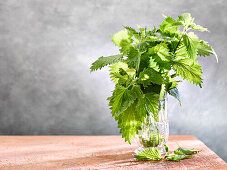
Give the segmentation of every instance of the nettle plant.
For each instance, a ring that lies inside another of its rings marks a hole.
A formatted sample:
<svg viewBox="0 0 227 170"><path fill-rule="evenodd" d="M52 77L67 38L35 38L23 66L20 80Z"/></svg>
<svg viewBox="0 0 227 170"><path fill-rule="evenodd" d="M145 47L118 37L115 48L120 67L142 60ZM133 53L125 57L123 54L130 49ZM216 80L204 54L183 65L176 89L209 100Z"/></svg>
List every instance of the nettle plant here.
<svg viewBox="0 0 227 170"><path fill-rule="evenodd" d="M124 26L124 29L111 36L113 43L120 48L120 53L116 55L105 57L101 57L92 64L89 71L94 71L110 65L110 77L116 85L111 97L108 98L110 108L112 111L112 115L117 122L124 139L130 143L141 128L142 125L151 113L155 121L158 121L157 116L159 104L159 101L162 100L166 92L180 101L177 87L182 78L201 87L202 81L203 83L201 66L197 60L197 56L203 56L216 55L211 46L205 41L201 40L194 34L193 30L204 31L208 31L208 29L194 23L194 20L189 13L185 13L174 20L171 16L166 17L159 27L150 30L139 26L137 31L130 27Z"/></svg>

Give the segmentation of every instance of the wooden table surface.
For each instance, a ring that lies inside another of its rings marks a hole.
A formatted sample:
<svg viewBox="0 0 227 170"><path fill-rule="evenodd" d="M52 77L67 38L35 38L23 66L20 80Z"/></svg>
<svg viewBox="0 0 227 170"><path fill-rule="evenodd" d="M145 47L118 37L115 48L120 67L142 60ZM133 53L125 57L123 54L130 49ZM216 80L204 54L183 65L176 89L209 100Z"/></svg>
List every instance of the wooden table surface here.
<svg viewBox="0 0 227 170"><path fill-rule="evenodd" d="M183 147L196 148L194 149L203 150L192 158L183 160L179 162L161 161L151 162L153 161L136 161L132 155L136 147L135 144L130 145L123 140L120 136L0 136L0 169L79 169L178 169L176 170L185 169L227 169L227 164L199 140L192 136L170 136L168 144L170 148L170 151L177 149L176 141Z"/></svg>

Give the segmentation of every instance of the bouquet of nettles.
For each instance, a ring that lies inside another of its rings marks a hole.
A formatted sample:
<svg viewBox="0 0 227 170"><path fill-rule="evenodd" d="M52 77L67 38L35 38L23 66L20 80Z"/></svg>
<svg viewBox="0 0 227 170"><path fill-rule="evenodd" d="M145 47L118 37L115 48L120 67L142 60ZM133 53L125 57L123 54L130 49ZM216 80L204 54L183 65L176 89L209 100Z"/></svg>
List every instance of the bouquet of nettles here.
<svg viewBox="0 0 227 170"><path fill-rule="evenodd" d="M130 143L141 128L141 126L145 121L150 112L151 114L152 112L154 119L158 111L159 100L161 100L166 92L180 101L177 87L182 78L202 88L202 81L203 83L201 66L197 60L197 56L205 56L214 55L217 57L212 47L205 40L200 40L193 30L204 31L208 31L208 29L194 23L194 20L189 13L185 13L174 19L169 16L164 16L165 18L158 28L148 29L147 27L143 28L139 26L137 30L124 25L124 29L111 36L113 42L119 49L119 54L106 57L101 57L92 64L89 71L94 71L109 65L111 79L116 84L111 97L108 98L113 117L118 123L123 138Z"/></svg>

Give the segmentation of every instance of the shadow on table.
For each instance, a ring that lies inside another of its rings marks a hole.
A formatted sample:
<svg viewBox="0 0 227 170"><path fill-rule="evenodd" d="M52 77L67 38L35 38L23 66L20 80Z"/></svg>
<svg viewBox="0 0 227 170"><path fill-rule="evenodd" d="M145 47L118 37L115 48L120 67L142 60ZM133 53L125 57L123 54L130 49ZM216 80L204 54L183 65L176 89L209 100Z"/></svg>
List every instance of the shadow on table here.
<svg viewBox="0 0 227 170"><path fill-rule="evenodd" d="M133 152L128 152L126 153L118 154L94 155L86 157L72 159L60 160L55 162L54 164L62 162L61 166L66 168L69 167L87 167L92 168L92 167L96 168L101 167L109 168L120 167L125 166L123 167L129 166L142 164L150 162L148 161L136 161L133 156ZM152 163L158 163L158 161L152 161Z"/></svg>
<svg viewBox="0 0 227 170"><path fill-rule="evenodd" d="M144 164L149 164L150 161L136 161L133 156L133 152L127 152L115 154L105 154L101 152L97 152L99 153L93 153L93 155L85 157L78 158L64 159L40 162L24 164L19 165L15 165L10 168L15 169L19 169L23 167L23 169L33 169L34 167L37 169L50 169L48 168L55 169L59 169L72 168L72 169L76 168L81 169L79 168L95 169L116 168L134 166ZM157 163L161 163L158 161L152 161L153 166Z"/></svg>

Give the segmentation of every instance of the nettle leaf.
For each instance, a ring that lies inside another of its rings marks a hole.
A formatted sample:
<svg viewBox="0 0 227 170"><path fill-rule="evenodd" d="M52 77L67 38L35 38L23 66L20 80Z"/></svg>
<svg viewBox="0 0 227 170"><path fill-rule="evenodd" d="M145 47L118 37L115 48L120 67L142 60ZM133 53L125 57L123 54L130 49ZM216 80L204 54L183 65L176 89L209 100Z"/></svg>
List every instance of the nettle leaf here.
<svg viewBox="0 0 227 170"><path fill-rule="evenodd" d="M116 63L115 63L108 67L110 67L110 70L108 71L113 72L119 72L120 68L124 69L125 70L129 69L128 68L128 67L127 63L121 61Z"/></svg>
<svg viewBox="0 0 227 170"><path fill-rule="evenodd" d="M128 76L132 78L135 76L136 70L134 69L129 69L127 63L123 62L120 61L120 62L115 63L108 67L110 67L110 76L113 82L118 83L118 80L121 78L125 79L125 77L123 77L120 73L120 71L121 69L125 71Z"/></svg>
<svg viewBox="0 0 227 170"><path fill-rule="evenodd" d="M167 144L166 143L162 144L165 146L166 155L169 151L169 148Z"/></svg>
<svg viewBox="0 0 227 170"><path fill-rule="evenodd" d="M147 28L145 26L144 28L139 25L137 25L137 26L139 30L139 35L141 38L145 38L145 36L147 33Z"/></svg>
<svg viewBox="0 0 227 170"><path fill-rule="evenodd" d="M166 160L171 161L179 161L183 159L192 158L193 156L188 155L184 155L172 154L168 154L170 155L166 155L165 158Z"/></svg>
<svg viewBox="0 0 227 170"><path fill-rule="evenodd" d="M192 18L190 13L184 13L184 14L178 17L176 21L177 24L175 25L179 24L180 26L184 26L186 28L190 28L194 30L203 31L208 31L208 29L203 27L199 25L195 25L197 24L193 23L194 21L194 19Z"/></svg>
<svg viewBox="0 0 227 170"><path fill-rule="evenodd" d="M174 154L181 155L185 155L182 151L178 150L174 150Z"/></svg>
<svg viewBox="0 0 227 170"><path fill-rule="evenodd" d="M161 59L161 60L165 61L169 61L169 50L167 46L167 44L163 43L161 43L157 45L156 46L149 49L149 53L152 55L157 54Z"/></svg>
<svg viewBox="0 0 227 170"><path fill-rule="evenodd" d="M198 41L199 43L198 37L192 32L187 33L189 34L183 34L183 41L185 45L189 56L194 60L196 59L197 55L197 51Z"/></svg>
<svg viewBox="0 0 227 170"><path fill-rule="evenodd" d="M159 96L157 94L151 93L146 93L143 98L144 98L144 102L146 106L148 111L154 114L156 114L158 112L159 100Z"/></svg>
<svg viewBox="0 0 227 170"><path fill-rule="evenodd" d="M167 46L167 44L163 43L161 43L151 48L149 48L148 53L150 54L150 66L152 66L151 64L158 63L154 65L153 66L154 66L153 69L157 70L155 71L166 70L170 70L171 68L170 62L171 56L170 58L169 50Z"/></svg>
<svg viewBox="0 0 227 170"><path fill-rule="evenodd" d="M120 51L121 53L125 55L127 54L127 53L130 49L131 48L132 48L131 42L130 42L127 40L122 40L120 43L120 48L121 46Z"/></svg>
<svg viewBox="0 0 227 170"><path fill-rule="evenodd" d="M140 88L140 85L134 85L131 89L132 93L138 98L140 98L142 96L142 92Z"/></svg>
<svg viewBox="0 0 227 170"><path fill-rule="evenodd" d="M142 53L141 56L140 64L138 73L142 72L144 69L145 68L149 68L149 64L151 64L149 62L150 58L150 54L146 52L147 53Z"/></svg>
<svg viewBox="0 0 227 170"><path fill-rule="evenodd" d="M132 68L136 69L138 72L140 63L141 55L141 54L136 48L132 47L131 47L127 55L127 57L128 57L126 61L129 67Z"/></svg>
<svg viewBox="0 0 227 170"><path fill-rule="evenodd" d="M201 41L203 40L199 41L198 46L198 55L202 56L206 56L213 55L214 54L212 50L212 47L209 45L208 44L206 41Z"/></svg>
<svg viewBox="0 0 227 170"><path fill-rule="evenodd" d="M172 37L165 34L161 32L156 32L151 35L147 37L149 38L145 39L148 41L152 41L165 42L170 42L179 40L175 37Z"/></svg>
<svg viewBox="0 0 227 170"><path fill-rule="evenodd" d="M188 148L184 148L180 147L178 149L173 152L176 154L180 154L191 155L201 152L198 150Z"/></svg>
<svg viewBox="0 0 227 170"><path fill-rule="evenodd" d="M153 69L158 72L160 71L160 69L157 63L152 57L152 55L149 60L149 67Z"/></svg>
<svg viewBox="0 0 227 170"><path fill-rule="evenodd" d="M161 137L159 133L155 133L155 132L149 135L151 136L149 138L145 137L145 138L142 136L139 137L142 142L143 146L146 148L152 147L156 147L161 143L163 139Z"/></svg>
<svg viewBox="0 0 227 170"><path fill-rule="evenodd" d="M136 102L135 102L129 106L126 110L114 118L118 121L118 128L120 128L120 133L122 133L122 137L126 139L124 140L127 141L131 144L131 140L135 137L135 134L138 134L138 130L141 130L141 126L144 121L144 116L140 114L142 113L136 111Z"/></svg>
<svg viewBox="0 0 227 170"><path fill-rule="evenodd" d="M152 83L155 84L161 85L164 81L164 80L160 73L159 73L152 69L146 68L142 71L144 72L140 72L139 79L140 83L142 83L144 87L145 87L150 84Z"/></svg>
<svg viewBox="0 0 227 170"><path fill-rule="evenodd" d="M115 55L106 57L102 57L98 58L99 59L95 61L90 68L90 70L91 72L96 70L101 69L106 66L114 63L118 62L123 59L123 55L121 54L117 55Z"/></svg>
<svg viewBox="0 0 227 170"><path fill-rule="evenodd" d="M178 58L183 58L181 59L186 58L188 57L188 55L187 49L185 45L185 44L182 43L177 49L175 53L175 54L177 57Z"/></svg>
<svg viewBox="0 0 227 170"><path fill-rule="evenodd" d="M148 114L148 112L146 108L145 99L145 95L143 95L145 94L141 95L139 99L136 107L136 111L141 114L141 116L145 117L144 118L143 122L144 120L145 122L145 119Z"/></svg>
<svg viewBox="0 0 227 170"><path fill-rule="evenodd" d="M130 27L126 26L123 27L128 31L128 33L132 38L134 35L135 38L140 39L139 33L134 29Z"/></svg>
<svg viewBox="0 0 227 170"><path fill-rule="evenodd" d="M197 150L186 148L179 147L177 150L174 150L174 153L170 154L165 156L165 159L169 161L179 161L183 159L191 158L194 157L190 155L192 155L200 152L201 151Z"/></svg>
<svg viewBox="0 0 227 170"><path fill-rule="evenodd" d="M178 88L175 87L175 88L169 90L168 93L179 101L180 105L181 104L180 97L179 93Z"/></svg>
<svg viewBox="0 0 227 170"><path fill-rule="evenodd" d="M118 83L120 85L121 85L125 86L129 80L129 79L128 75L122 75L122 74L118 72L117 74L117 72L113 72L112 74L111 72L111 77L112 81Z"/></svg>
<svg viewBox="0 0 227 170"><path fill-rule="evenodd" d="M201 26L199 25L193 24L192 23L191 28L195 30L202 31L203 32L204 31L208 31L208 29Z"/></svg>
<svg viewBox="0 0 227 170"><path fill-rule="evenodd" d="M116 33L112 36L110 36L112 40L116 46L121 47L121 43L124 39L124 41L128 41L130 43L131 42L130 37L127 30L122 30Z"/></svg>
<svg viewBox="0 0 227 170"><path fill-rule="evenodd" d="M182 77L184 79L188 80L189 82L193 82L195 84L200 86L201 88L202 78L201 79L202 72L201 67L199 63L198 62L194 62L193 60L189 58L184 58L186 59L181 59L173 61L173 66L172 66L174 70L175 70L177 75Z"/></svg>
<svg viewBox="0 0 227 170"><path fill-rule="evenodd" d="M120 62L115 63L108 67L110 67L110 77L113 82L117 83L120 77L121 79L122 77L123 76L119 73L120 69L124 69L124 70L128 69L128 65L125 63L120 61Z"/></svg>
<svg viewBox="0 0 227 170"><path fill-rule="evenodd" d="M215 55L217 61L218 63L218 58L216 53L213 48L209 45L208 44L206 41L201 41L203 40L199 41L198 48L198 55L203 56Z"/></svg>
<svg viewBox="0 0 227 170"><path fill-rule="evenodd" d="M157 115L159 103L159 96L157 94L153 93L145 93L147 94L143 94L142 97L139 98L137 106L137 111L143 114L144 115L148 113L148 112L152 115L155 120L157 120Z"/></svg>
<svg viewBox="0 0 227 170"><path fill-rule="evenodd" d="M170 17L166 17L164 21L162 23L159 28L160 31L167 34L171 36L172 37L177 36L181 33L178 31L179 26L177 25L175 25L175 21L172 17L168 16Z"/></svg>
<svg viewBox="0 0 227 170"><path fill-rule="evenodd" d="M180 23L184 26L187 27L191 25L194 21L194 19L192 18L190 13L185 13L179 16L178 17L176 21L179 23Z"/></svg>
<svg viewBox="0 0 227 170"><path fill-rule="evenodd" d="M175 72L174 74L170 75L167 75L165 79L166 90L169 91L169 90L177 87L178 86L178 82L173 78L177 76Z"/></svg>
<svg viewBox="0 0 227 170"><path fill-rule="evenodd" d="M171 61L164 61L157 55L153 55L149 57L153 59L151 60L155 60L153 61L156 62L160 70L159 72L164 72L162 71L166 72L170 70L171 70Z"/></svg>
<svg viewBox="0 0 227 170"><path fill-rule="evenodd" d="M112 95L112 99L110 103L112 111L112 115L115 116L122 113L124 111L133 103L136 98L136 95L135 97L134 92L122 86L116 85L115 90L114 90Z"/></svg>
<svg viewBox="0 0 227 170"><path fill-rule="evenodd" d="M154 160L152 161L161 160L162 158L161 153L158 149L154 147L151 147L147 149L138 153L139 154L133 156L138 160Z"/></svg>

